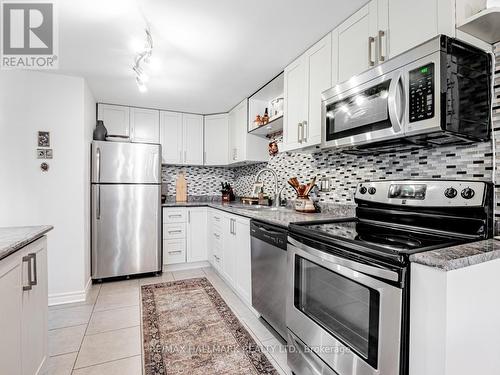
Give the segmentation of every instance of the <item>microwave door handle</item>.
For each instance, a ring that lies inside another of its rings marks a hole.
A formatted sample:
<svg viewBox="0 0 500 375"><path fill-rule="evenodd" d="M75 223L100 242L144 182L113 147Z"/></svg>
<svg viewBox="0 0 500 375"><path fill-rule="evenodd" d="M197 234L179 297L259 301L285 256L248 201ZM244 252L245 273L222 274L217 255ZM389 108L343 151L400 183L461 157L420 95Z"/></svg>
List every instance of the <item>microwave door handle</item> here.
<svg viewBox="0 0 500 375"><path fill-rule="evenodd" d="M402 119L398 113L398 108L402 108L400 113L404 114L405 106L405 96L403 82L401 73L398 73L391 81L389 88L388 99L388 111L390 120L392 125L395 132L400 132L402 129ZM400 86L402 93L398 101L398 90Z"/></svg>

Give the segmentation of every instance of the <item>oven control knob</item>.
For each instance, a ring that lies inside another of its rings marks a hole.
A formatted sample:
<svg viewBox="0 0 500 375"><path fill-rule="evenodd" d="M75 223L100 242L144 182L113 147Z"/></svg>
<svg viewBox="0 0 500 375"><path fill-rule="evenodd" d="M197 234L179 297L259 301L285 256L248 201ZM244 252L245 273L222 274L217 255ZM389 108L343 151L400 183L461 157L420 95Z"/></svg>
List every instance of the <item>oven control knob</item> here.
<svg viewBox="0 0 500 375"><path fill-rule="evenodd" d="M446 198L450 198L451 199L456 197L457 195L457 190L455 188L451 187L445 190L444 194Z"/></svg>
<svg viewBox="0 0 500 375"><path fill-rule="evenodd" d="M472 199L474 197L475 193L475 191L469 187L463 189L461 193L462 198L467 199Z"/></svg>
<svg viewBox="0 0 500 375"><path fill-rule="evenodd" d="M370 195L374 195L376 192L376 188L372 187L371 186L368 190L368 192Z"/></svg>
<svg viewBox="0 0 500 375"><path fill-rule="evenodd" d="M362 194L366 194L367 190L367 188L363 186L361 188L360 186L359 192Z"/></svg>

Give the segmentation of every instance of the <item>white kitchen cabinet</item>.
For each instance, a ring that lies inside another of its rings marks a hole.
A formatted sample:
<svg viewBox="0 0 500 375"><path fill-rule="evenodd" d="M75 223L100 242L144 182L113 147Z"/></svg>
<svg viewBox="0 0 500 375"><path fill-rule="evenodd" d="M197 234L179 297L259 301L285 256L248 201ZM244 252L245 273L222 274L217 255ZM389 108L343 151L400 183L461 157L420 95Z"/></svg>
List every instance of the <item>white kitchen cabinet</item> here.
<svg viewBox="0 0 500 375"><path fill-rule="evenodd" d="M240 164L251 161L254 162L265 162L269 160L268 151L268 140L248 133L248 100L246 98L228 113L229 138L229 164Z"/></svg>
<svg viewBox="0 0 500 375"><path fill-rule="evenodd" d="M27 248L28 254L32 256L33 267L32 272L35 283L30 290L24 291L22 305L23 307L22 316L23 375L28 375L39 374L43 372L42 368L47 359L48 347L48 284L47 261L47 251L45 245L45 239L34 243ZM28 275L22 279L28 281Z"/></svg>
<svg viewBox="0 0 500 375"><path fill-rule="evenodd" d="M236 217L233 226L233 234L237 246L234 247L235 253L235 288L242 298L251 306L251 249L250 226L250 220L242 217Z"/></svg>
<svg viewBox="0 0 500 375"><path fill-rule="evenodd" d="M160 143L160 124L159 111L157 110L138 108L132 107L134 108L130 108L130 138L132 142L141 143L151 143L156 144Z"/></svg>
<svg viewBox="0 0 500 375"><path fill-rule="evenodd" d="M286 151L315 146L321 142L321 93L332 86L332 34L329 33L290 65L285 68L284 87L285 104L284 109L284 134L282 150Z"/></svg>
<svg viewBox="0 0 500 375"><path fill-rule="evenodd" d="M178 113L179 112L160 111L160 142L162 146L162 163L166 164L185 165L203 165L203 116L199 115Z"/></svg>
<svg viewBox="0 0 500 375"><path fill-rule="evenodd" d="M208 211L208 231L207 252L207 256L210 262L215 269L220 273L222 273L223 257L222 251L223 247L224 236L223 229L223 214L220 210L210 209Z"/></svg>
<svg viewBox="0 0 500 375"><path fill-rule="evenodd" d="M387 50L389 59L416 46L440 34L445 34L451 36L455 36L454 5L454 0L421 0L417 1L407 0L379 0L381 4L379 11L382 17L386 7L388 14L388 27L380 26L379 29L385 32L386 36L381 38L382 48ZM387 42L386 47L383 43Z"/></svg>
<svg viewBox="0 0 500 375"><path fill-rule="evenodd" d="M21 374L26 375L41 374L46 372L46 364L48 352L48 329L47 325L48 313L47 270L47 259L46 238L42 238L0 261L0 294L3 298L2 307L0 311L0 360L2 373L16 375ZM32 267L29 273L28 262Z"/></svg>
<svg viewBox="0 0 500 375"><path fill-rule="evenodd" d="M204 146L203 125L203 115L183 114L183 152L184 150L183 164L190 165L203 165Z"/></svg>
<svg viewBox="0 0 500 375"><path fill-rule="evenodd" d="M183 124L182 113L166 111L160 111L160 142L162 146L162 164L181 164L183 160Z"/></svg>
<svg viewBox="0 0 500 375"><path fill-rule="evenodd" d="M188 208L187 211L188 218L187 229L187 262L199 262L208 260L207 247L207 227L208 223L207 216L207 209L203 207L197 208Z"/></svg>
<svg viewBox="0 0 500 375"><path fill-rule="evenodd" d="M377 63L376 44L376 38L378 30L378 5L377 0L372 0L341 24L338 29L338 81L342 82L372 67Z"/></svg>
<svg viewBox="0 0 500 375"><path fill-rule="evenodd" d="M223 166L228 164L229 149L228 146L229 142L228 123L228 114L218 114L214 115L204 116L204 146L205 150L204 165L211 166Z"/></svg>
<svg viewBox="0 0 500 375"><path fill-rule="evenodd" d="M105 104L98 104L98 120L102 120L107 130L108 135L117 135L126 137L130 137L130 108L126 106L113 105Z"/></svg>
<svg viewBox="0 0 500 375"><path fill-rule="evenodd" d="M0 310L0 330L1 334L0 345L0 360L2 371L6 374L18 375L22 374L22 369L21 365L22 357L21 331L22 301L22 276L20 255L14 254L5 259L0 262L0 294L2 297L2 306Z"/></svg>

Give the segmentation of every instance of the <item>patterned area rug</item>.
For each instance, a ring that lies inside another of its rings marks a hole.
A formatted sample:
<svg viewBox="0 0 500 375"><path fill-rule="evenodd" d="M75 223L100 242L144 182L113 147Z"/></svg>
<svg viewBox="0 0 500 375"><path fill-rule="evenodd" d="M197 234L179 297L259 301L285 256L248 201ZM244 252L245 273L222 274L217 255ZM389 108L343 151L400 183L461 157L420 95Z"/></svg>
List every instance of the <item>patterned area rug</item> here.
<svg viewBox="0 0 500 375"><path fill-rule="evenodd" d="M142 286L143 333L144 337L145 375L171 374L198 375L226 374L231 375L241 374L250 375L272 374L277 375L278 373L248 332L242 325L218 293L205 277L186 280Z"/></svg>

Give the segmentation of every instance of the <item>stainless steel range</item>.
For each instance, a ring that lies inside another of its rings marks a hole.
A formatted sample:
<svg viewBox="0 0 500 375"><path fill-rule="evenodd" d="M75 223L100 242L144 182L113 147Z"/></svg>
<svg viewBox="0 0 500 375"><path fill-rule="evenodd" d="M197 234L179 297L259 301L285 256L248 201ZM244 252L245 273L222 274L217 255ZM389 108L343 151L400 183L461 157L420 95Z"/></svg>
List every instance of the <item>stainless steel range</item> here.
<svg viewBox="0 0 500 375"><path fill-rule="evenodd" d="M355 375L399 375L408 373L409 289L409 258L411 254L491 237L493 232L492 217L492 185L486 182L429 180L431 181L382 181L358 184L354 199L358 205L355 218L291 224L289 229L288 255L287 338L289 346L288 363L295 375L320 374Z"/></svg>

